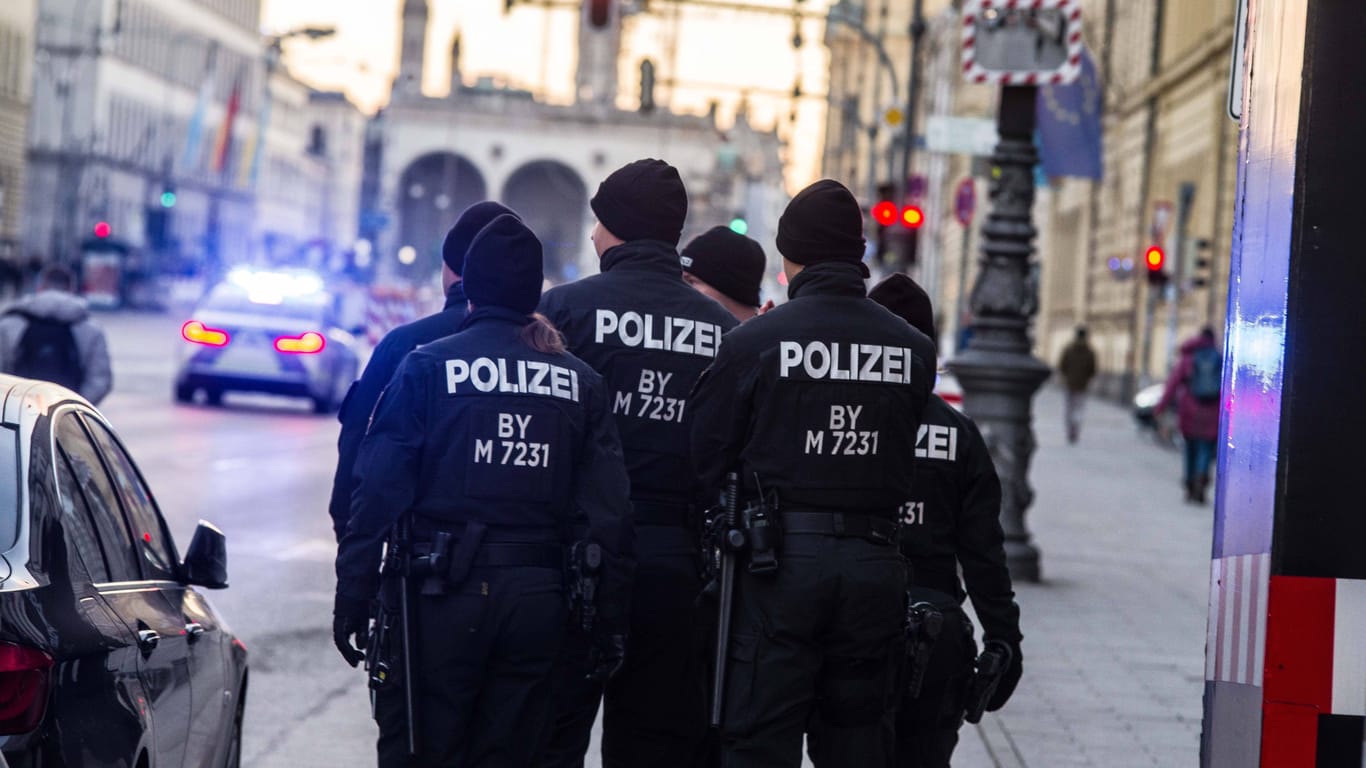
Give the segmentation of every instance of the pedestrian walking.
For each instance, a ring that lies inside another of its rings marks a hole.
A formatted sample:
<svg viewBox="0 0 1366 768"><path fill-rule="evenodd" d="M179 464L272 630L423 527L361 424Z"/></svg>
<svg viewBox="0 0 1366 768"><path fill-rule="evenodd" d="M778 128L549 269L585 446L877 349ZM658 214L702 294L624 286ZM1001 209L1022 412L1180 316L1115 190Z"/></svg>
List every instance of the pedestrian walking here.
<svg viewBox="0 0 1366 768"><path fill-rule="evenodd" d="M1204 505L1210 480L1210 468L1215 456L1215 442L1218 436L1220 395L1222 382L1222 354L1215 342L1214 331L1207 326L1198 334L1181 345L1179 361L1169 375L1162 397L1154 411L1157 418L1175 404L1178 417L1178 426L1184 440L1184 467L1183 482L1186 492L1186 501Z"/></svg>
<svg viewBox="0 0 1366 768"><path fill-rule="evenodd" d="M1078 326L1073 339L1064 350L1057 365L1066 387L1064 414L1066 432L1069 443L1076 443L1079 439L1087 390L1097 371L1096 355L1089 343L1086 326Z"/></svg>
<svg viewBox="0 0 1366 768"><path fill-rule="evenodd" d="M456 332L466 317L468 301L463 288L462 278L466 251L476 235L497 216L516 213L494 201L483 201L472 205L463 211L444 239L442 247L442 284L446 299L440 312L391 329L376 345L361 377L353 383L337 414L342 427L338 439L338 460L329 505L335 536L340 542L350 518L352 494L356 484L353 470L360 444L380 394L393 377L404 357L417 347Z"/></svg>
<svg viewBox="0 0 1366 768"><path fill-rule="evenodd" d="M72 273L59 265L50 265L40 272L34 294L14 301L0 317L0 371L24 377L54 382L76 392L97 406L111 391L113 378L105 332L92 320L86 301L75 294L76 282Z"/></svg>
<svg viewBox="0 0 1366 768"><path fill-rule="evenodd" d="M911 674L923 674L917 695L903 687L896 719L897 768L947 768L955 749L977 666L973 624L961 607L966 596L971 598L973 609L983 626L985 646L1010 658L994 693L986 704L988 712L1002 708L1010 697L1022 674L1020 615L1006 561L1000 520L1001 487L990 453L974 421L931 394L916 447L913 492L902 509L900 549L910 562L912 579L907 602L943 618L935 638L921 625L922 636L910 640L931 649L926 657L911 660ZM908 276L897 273L883 280L870 291L869 296L933 340L937 338L930 296Z"/></svg>
<svg viewBox="0 0 1366 768"><path fill-rule="evenodd" d="M696 237L682 250L680 259L684 281L706 296L718 302L741 323L774 307L771 300L764 304L761 300L760 291L767 262L762 246L755 240L732 231L729 227L717 226Z"/></svg>
<svg viewBox="0 0 1366 768"><path fill-rule="evenodd" d="M594 614L603 675L621 663L632 540L626 473L604 383L590 367L564 351L562 337L535 312L544 276L540 241L514 216L503 214L488 224L472 241L464 266L465 288L472 310L458 332L409 352L382 396L359 451L352 516L338 550L334 642L353 667L369 652L380 766L528 766L550 715L550 679L568 627L565 590L566 532L573 514L583 515L589 545L602 554L596 602L576 612ZM374 632L366 637L374 600L381 601Z"/></svg>
<svg viewBox="0 0 1366 768"><path fill-rule="evenodd" d="M819 738L811 741L811 758L817 766L887 767L892 762L894 677L904 648L906 566L896 546L897 515L912 492L912 456L937 365L932 341L866 298L862 211L848 188L824 179L799 192L780 217L777 244L789 282L789 302L730 331L691 397L691 449L703 494L712 499L738 475L741 513L734 518L749 543L732 572L723 559L721 575L733 572L733 611L726 611L727 584L721 584L721 623L729 622L720 721L723 766L799 766L803 734L815 716L820 721Z"/></svg>
<svg viewBox="0 0 1366 768"><path fill-rule="evenodd" d="M694 766L702 751L706 728L704 671L698 653L699 534L684 418L691 409L688 397L696 380L718 351L722 334L737 322L722 306L683 283L677 249L687 210L687 193L676 168L658 159L643 159L622 167L604 179L590 203L598 220L591 237L601 261L601 273L551 290L543 298L540 310L565 334L569 350L597 370L606 380L631 480L631 498L637 532L637 570L631 606L630 647L624 668L604 689L585 680L574 659L567 658L556 697L556 726L539 766L582 766L599 703L603 699L602 757L604 766Z"/></svg>

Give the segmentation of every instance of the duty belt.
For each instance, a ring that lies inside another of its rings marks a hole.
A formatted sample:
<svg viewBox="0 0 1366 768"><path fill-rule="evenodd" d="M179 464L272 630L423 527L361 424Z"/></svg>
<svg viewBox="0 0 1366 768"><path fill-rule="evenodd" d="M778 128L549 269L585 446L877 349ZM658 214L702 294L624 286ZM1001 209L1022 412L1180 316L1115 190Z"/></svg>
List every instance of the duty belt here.
<svg viewBox="0 0 1366 768"><path fill-rule="evenodd" d="M563 547L556 545L521 543L492 543L485 541L479 547L466 567L532 567L562 569L565 564ZM414 543L414 554L420 556L431 554L431 542ZM452 541L451 551L458 551L459 545L458 541ZM459 567L458 563L452 557L451 568Z"/></svg>
<svg viewBox="0 0 1366 768"><path fill-rule="evenodd" d="M873 514L857 512L838 512L781 510L781 516L783 532L789 534L814 534L838 537L854 537L891 545L896 543L898 526L894 519L881 517Z"/></svg>

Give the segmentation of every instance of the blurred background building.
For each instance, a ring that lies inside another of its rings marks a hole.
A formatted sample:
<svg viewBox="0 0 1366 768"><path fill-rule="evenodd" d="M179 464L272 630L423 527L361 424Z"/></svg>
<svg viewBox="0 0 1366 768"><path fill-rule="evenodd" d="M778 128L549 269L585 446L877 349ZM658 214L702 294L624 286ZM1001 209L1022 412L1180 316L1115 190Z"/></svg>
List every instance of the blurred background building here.
<svg viewBox="0 0 1366 768"><path fill-rule="evenodd" d="M1179 342L1206 324L1219 325L1225 313L1238 125L1226 115L1235 4L1206 0L1082 0L1089 73L1076 86L1041 88L1039 118L1043 156L1035 214L1040 310L1035 323L1036 355L1054 363L1077 325L1088 325L1103 370L1097 388L1109 397L1126 398L1146 382L1164 378ZM961 75L962 2L923 0L919 95L914 108L914 148L904 204L920 206L926 217L908 252L887 255L887 269L907 268L937 299L942 351L949 355L963 344L962 330L970 323L962 293L973 285L979 246L978 230L987 208L998 87L966 83ZM896 146L903 138L907 86L913 3L888 0L839 0L830 6L826 37L832 61L822 173L848 182L870 208L891 193L897 180ZM977 202L968 226L963 225L959 199L965 185ZM898 69L899 91L895 95L877 47L882 46ZM1161 249L1162 268L1149 275L1144 255L1155 247Z"/></svg>
<svg viewBox="0 0 1366 768"><path fill-rule="evenodd" d="M26 260L21 243L21 228L24 212L26 154L26 138L32 89L33 42L36 14L36 0L10 0L0 4L0 271L7 276L15 275Z"/></svg>
<svg viewBox="0 0 1366 768"><path fill-rule="evenodd" d="M584 2L579 17L575 96L572 104L545 104L528 91L498 84L489 76L467 83L461 68L461 31L449 30L450 50L450 84L445 95L426 95L421 89L428 21L428 0L403 1L400 63L389 103L374 134L380 178L373 209L365 217L382 265L407 274L431 273L439 264L441 241L454 218L466 206L480 199L496 199L518 211L543 240L547 254L547 277L559 282L596 270L597 259L588 238L594 220L588 202L601 179L621 165L643 157L661 157L678 167L691 196L686 239L712 226L732 223L762 242L772 243L777 217L786 201L778 135L752 127L743 106L728 129L722 130L715 116L679 114L656 104L654 62L644 58L627 69L639 74L635 82L622 83L622 13L633 8L622 3Z"/></svg>

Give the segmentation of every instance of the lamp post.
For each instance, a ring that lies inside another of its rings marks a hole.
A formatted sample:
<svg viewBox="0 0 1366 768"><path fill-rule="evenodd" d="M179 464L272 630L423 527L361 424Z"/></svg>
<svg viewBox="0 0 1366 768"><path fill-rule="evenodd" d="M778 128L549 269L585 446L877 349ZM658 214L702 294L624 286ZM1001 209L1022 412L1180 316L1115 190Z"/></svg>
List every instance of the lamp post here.
<svg viewBox="0 0 1366 768"><path fill-rule="evenodd" d="M1002 83L998 120L999 141L991 158L990 211L982 228L982 259L969 302L975 320L967 348L947 364L964 389L964 409L980 425L1002 484L1001 521L1008 566L1014 579L1037 582L1040 578L1040 553L1025 524L1025 514L1035 497L1026 477L1036 444L1032 428L1032 397L1050 374L1051 368L1031 353L1030 325L1038 307L1038 287L1033 274L1033 241L1037 233L1033 224L1034 170L1038 157L1034 144L1037 82L1067 82L1078 77L1080 57L1080 8L1076 0L1043 0L1026 9L1009 0L968 0L963 9L965 23L973 24L973 46L964 48L964 74L970 81Z"/></svg>

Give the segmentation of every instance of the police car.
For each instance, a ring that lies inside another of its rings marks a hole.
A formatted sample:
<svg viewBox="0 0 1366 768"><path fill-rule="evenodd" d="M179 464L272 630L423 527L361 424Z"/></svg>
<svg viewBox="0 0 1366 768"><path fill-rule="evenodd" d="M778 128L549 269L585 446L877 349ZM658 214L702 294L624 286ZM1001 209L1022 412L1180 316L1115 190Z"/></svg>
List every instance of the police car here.
<svg viewBox="0 0 1366 768"><path fill-rule="evenodd" d="M356 338L337 326L332 298L317 275L304 270L257 271L237 270L210 291L182 326L178 369L173 392L178 402L192 402L199 391L210 406L219 404L225 391L256 392L309 398L318 414L336 411L359 370Z"/></svg>

